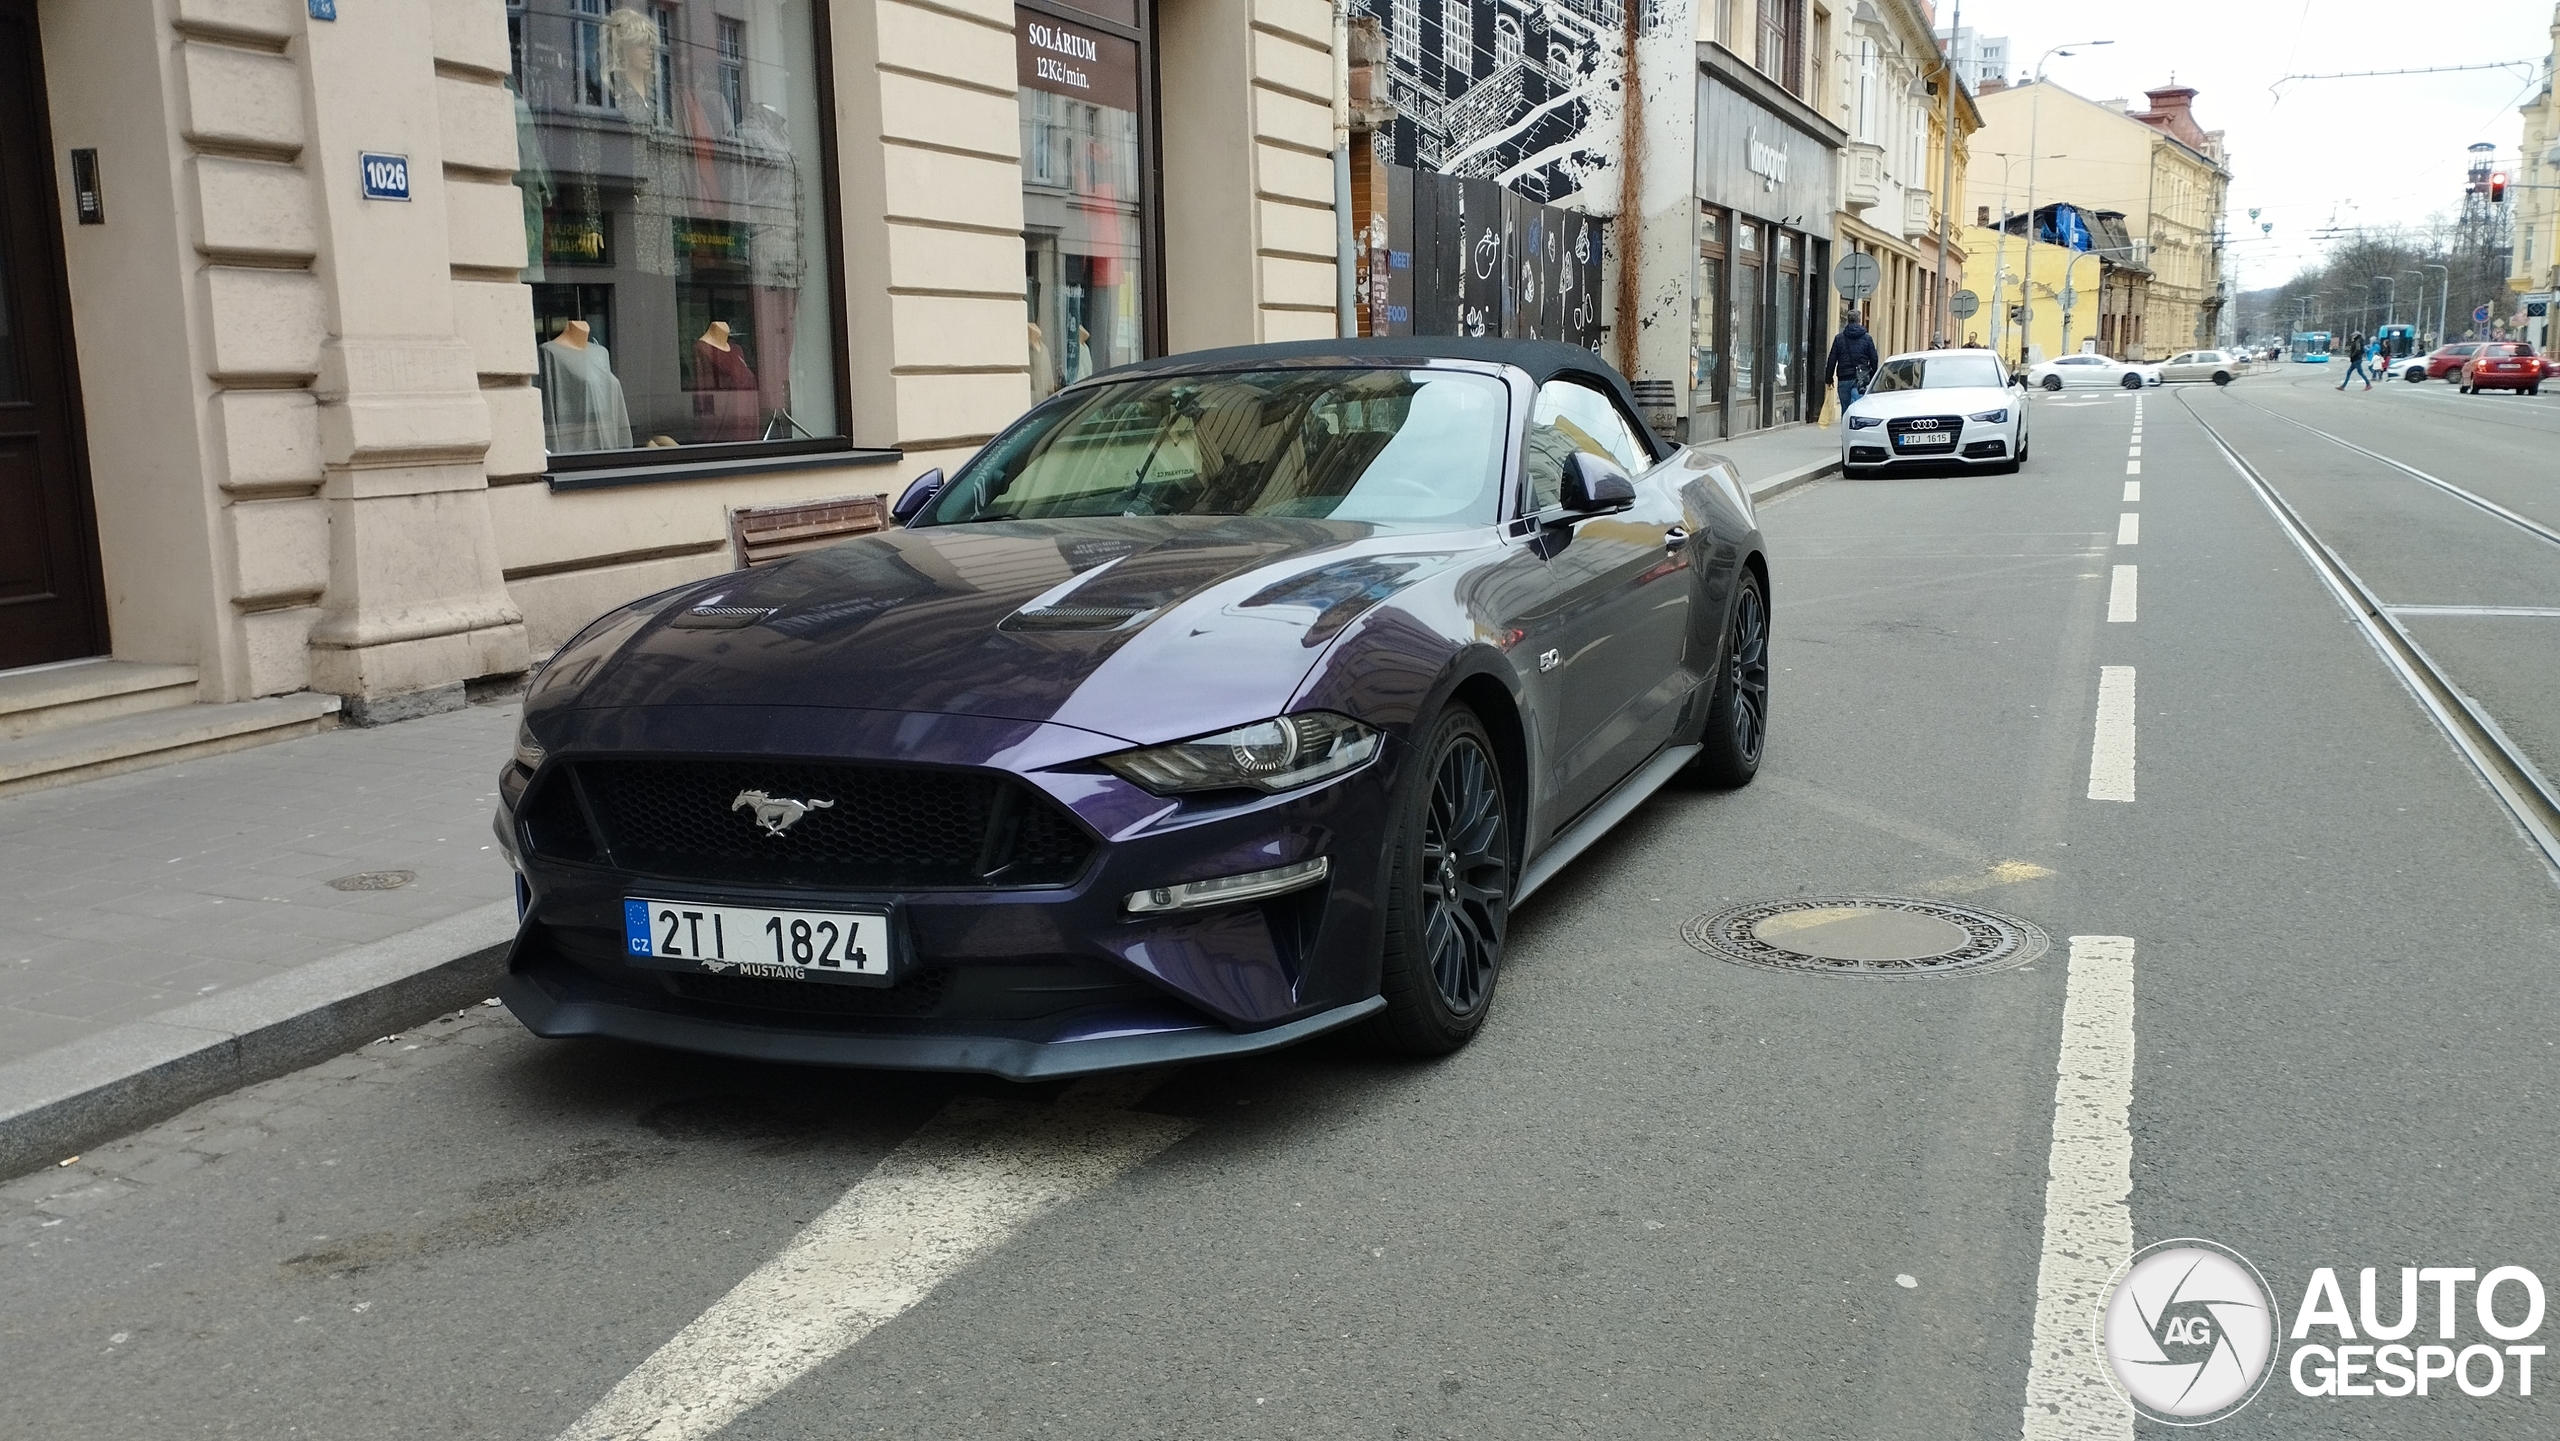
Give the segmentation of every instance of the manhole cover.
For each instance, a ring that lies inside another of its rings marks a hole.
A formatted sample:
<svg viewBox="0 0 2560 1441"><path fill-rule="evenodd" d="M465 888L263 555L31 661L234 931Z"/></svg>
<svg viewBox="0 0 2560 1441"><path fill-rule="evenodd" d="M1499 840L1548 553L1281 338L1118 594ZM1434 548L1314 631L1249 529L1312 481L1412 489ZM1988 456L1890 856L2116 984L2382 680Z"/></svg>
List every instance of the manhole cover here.
<svg viewBox="0 0 2560 1441"><path fill-rule="evenodd" d="M327 884L333 889L344 892L377 891L400 888L411 884L416 878L415 873L407 870L390 870L359 873L330 880Z"/></svg>
<svg viewBox="0 0 2560 1441"><path fill-rule="evenodd" d="M1682 927L1683 939L1702 952L1741 964L1777 970L1877 976L1922 975L2007 969L2033 961L2048 949L2048 937L2030 922L1973 907L1893 897L1804 897L1746 904L1693 918Z"/></svg>

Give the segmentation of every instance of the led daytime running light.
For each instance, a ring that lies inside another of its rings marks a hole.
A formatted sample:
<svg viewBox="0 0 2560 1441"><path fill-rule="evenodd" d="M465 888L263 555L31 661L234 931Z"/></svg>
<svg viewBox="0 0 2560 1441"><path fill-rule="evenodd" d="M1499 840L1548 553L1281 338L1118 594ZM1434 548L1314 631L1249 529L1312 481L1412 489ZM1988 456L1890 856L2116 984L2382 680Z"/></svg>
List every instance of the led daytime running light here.
<svg viewBox="0 0 2560 1441"><path fill-rule="evenodd" d="M515 762L530 771L539 769L547 755L547 750L533 735L527 725L520 723L514 742L513 755Z"/></svg>
<svg viewBox="0 0 2560 1441"><path fill-rule="evenodd" d="M1158 795L1248 788L1276 794L1356 769L1378 753L1379 732L1352 719L1325 712L1311 712L1265 720L1204 737L1107 756L1100 763Z"/></svg>
<svg viewBox="0 0 2560 1441"><path fill-rule="evenodd" d="M1289 892L1322 881L1329 872L1329 858L1320 857L1282 867L1184 883L1136 892L1126 897L1125 908L1131 915L1187 910L1257 899Z"/></svg>

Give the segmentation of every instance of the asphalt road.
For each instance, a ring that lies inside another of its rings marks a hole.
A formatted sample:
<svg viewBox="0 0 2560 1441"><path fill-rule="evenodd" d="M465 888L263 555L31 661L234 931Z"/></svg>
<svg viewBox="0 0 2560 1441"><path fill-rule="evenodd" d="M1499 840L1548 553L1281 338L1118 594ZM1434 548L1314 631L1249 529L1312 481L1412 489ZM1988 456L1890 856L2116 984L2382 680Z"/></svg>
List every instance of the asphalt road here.
<svg viewBox="0 0 2560 1441"><path fill-rule="evenodd" d="M2559 525L2555 403L2396 386L2341 396L2280 368L2225 390L2147 394L2139 476L2128 474L2135 396L2037 398L2025 475L1825 482L1768 505L1777 628L1773 747L1759 783L1738 793L1665 792L1517 916L1495 1021L1471 1048L1437 1065L1384 1064L1340 1043L1080 1090L728 1065L610 1045L537 1043L494 1010L475 1010L191 1112L56 1174L0 1186L0 1435L557 1437L614 1395L695 1416L667 1433L759 1437L2017 1437L2037 1311L2070 936L2132 941L2131 1225L2135 1242L2205 1236L2253 1260L2290 1324L2314 1267L2372 1267L2524 1265L2560 1284L2551 1099L2560 1093L2560 882L2322 587L2189 413L2205 416L2394 604L2560 607L2560 548L2285 421L2289 415ZM1731 901L1823 894L1951 897L2028 918L2056 939L2044 961L1975 977L1883 980L1761 972L1699 954L1679 926ZM2469 1397L2440 1379L2427 1399L2303 1398L2279 1375L2220 1437L2560 1435L2560 1395ZM2560 615L2428 618L2426 642L2536 755L2560 757ZM2136 676L2137 800L2088 800L2101 667ZM868 1226L886 1210L942 1239L891 1257ZM2107 620L2116 566L2138 567L2138 615ZM794 1280L861 1273L853 1301ZM2484 1341L2464 1292L2453 1346Z"/></svg>

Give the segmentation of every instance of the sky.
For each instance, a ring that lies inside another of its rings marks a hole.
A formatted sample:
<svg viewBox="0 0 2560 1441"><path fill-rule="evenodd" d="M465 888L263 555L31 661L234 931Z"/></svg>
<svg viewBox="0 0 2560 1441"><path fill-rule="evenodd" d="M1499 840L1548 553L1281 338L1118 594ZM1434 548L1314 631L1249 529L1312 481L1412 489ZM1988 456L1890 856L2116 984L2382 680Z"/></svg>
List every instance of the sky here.
<svg viewBox="0 0 2560 1441"><path fill-rule="evenodd" d="M2280 284L2322 250L2313 233L2330 225L2414 223L2459 210L2471 143L2495 143L2502 163L2513 162L2522 134L2516 106L2539 89L2538 66L2551 50L2552 0L2437 0L2392 4L2361 0L2141 0L2129 5L2066 0L1962 0L1960 23L1986 34L2011 36L2011 79L2025 79L2047 47L2093 38L2115 42L2051 60L2047 79L2092 99L2130 98L2139 108L2144 89L2175 82L2198 89L2193 111L2204 130L2225 130L2231 168L2228 261L2237 290ZM2536 66L2435 75L2293 81L2270 93L2280 76L2528 60ZM1939 26L1949 25L1958 0L1935 0Z"/></svg>

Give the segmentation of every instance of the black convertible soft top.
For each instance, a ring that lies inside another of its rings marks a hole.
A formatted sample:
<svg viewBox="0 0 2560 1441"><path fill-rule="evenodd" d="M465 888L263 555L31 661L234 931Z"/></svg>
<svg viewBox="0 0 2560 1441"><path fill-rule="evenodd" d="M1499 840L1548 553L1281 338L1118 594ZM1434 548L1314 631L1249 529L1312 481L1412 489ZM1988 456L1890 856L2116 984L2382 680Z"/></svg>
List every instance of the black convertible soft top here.
<svg viewBox="0 0 2560 1441"><path fill-rule="evenodd" d="M1325 338L1200 350L1134 362L1092 377L1098 381L1148 372L1235 367L1263 360L1301 364L1331 361L1371 366L1415 359L1457 359L1516 366L1538 383L1567 376L1596 385L1612 393L1660 461L1674 449L1650 431L1624 377L1593 351L1559 341L1462 337Z"/></svg>

